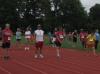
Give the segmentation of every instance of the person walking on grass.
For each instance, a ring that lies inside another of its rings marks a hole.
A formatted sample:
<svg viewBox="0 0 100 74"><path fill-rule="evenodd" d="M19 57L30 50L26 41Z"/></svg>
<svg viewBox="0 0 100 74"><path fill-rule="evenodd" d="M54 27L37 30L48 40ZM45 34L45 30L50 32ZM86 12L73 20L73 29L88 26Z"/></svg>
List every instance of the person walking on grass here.
<svg viewBox="0 0 100 74"><path fill-rule="evenodd" d="M20 47L18 45L22 46L21 45L22 33L20 29L21 28L17 28L16 35L16 45L19 49Z"/></svg>
<svg viewBox="0 0 100 74"><path fill-rule="evenodd" d="M2 33L3 41L3 46L2 46L4 50L4 56L3 54L4 58L5 59L9 59L10 55L9 57L9 52L8 52L10 48L11 44L12 31L10 28L10 24L6 24L5 27L5 28Z"/></svg>
<svg viewBox="0 0 100 74"><path fill-rule="evenodd" d="M78 35L77 30L74 30L73 34L72 32L73 38L73 42L76 43L77 43L77 39Z"/></svg>
<svg viewBox="0 0 100 74"><path fill-rule="evenodd" d="M59 28L55 33L56 40L55 41L56 47L57 57L61 57L61 46L64 39L64 36L65 32L64 34L63 29L64 28L60 27Z"/></svg>
<svg viewBox="0 0 100 74"><path fill-rule="evenodd" d="M94 56L98 55L96 54L95 45L96 38L94 32L90 32L92 33L88 34L86 41L86 48L88 48L88 53L89 55L89 50L92 49L93 53Z"/></svg>
<svg viewBox="0 0 100 74"><path fill-rule="evenodd" d="M67 36L69 41L72 41L72 32L68 32Z"/></svg>
<svg viewBox="0 0 100 74"><path fill-rule="evenodd" d="M95 49L97 50L98 49L98 45L100 38L99 30L97 29L95 33L96 38L95 45Z"/></svg>
<svg viewBox="0 0 100 74"><path fill-rule="evenodd" d="M30 48L31 37L32 35L29 27L28 26L25 32L26 43L25 50L29 50Z"/></svg>
<svg viewBox="0 0 100 74"><path fill-rule="evenodd" d="M37 31L36 29L34 33L35 35L34 34L35 38L36 49L34 58L44 58L43 52L43 48L44 36L44 31L43 31L41 26L40 23L37 27Z"/></svg>
<svg viewBox="0 0 100 74"><path fill-rule="evenodd" d="M77 30L74 30L73 34L72 32L73 39L73 43L74 43L72 47L75 47L76 42L77 44L77 39L78 35Z"/></svg>

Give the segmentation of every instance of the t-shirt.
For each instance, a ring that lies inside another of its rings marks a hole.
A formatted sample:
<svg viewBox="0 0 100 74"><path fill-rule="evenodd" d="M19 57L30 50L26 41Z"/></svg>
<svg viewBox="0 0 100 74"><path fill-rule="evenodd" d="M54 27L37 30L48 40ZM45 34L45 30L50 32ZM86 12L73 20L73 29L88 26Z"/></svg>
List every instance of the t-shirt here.
<svg viewBox="0 0 100 74"><path fill-rule="evenodd" d="M100 39L100 34L97 32L95 33L96 39L97 40L99 41Z"/></svg>
<svg viewBox="0 0 100 74"><path fill-rule="evenodd" d="M31 38L31 31L26 31L25 34L25 38Z"/></svg>
<svg viewBox="0 0 100 74"><path fill-rule="evenodd" d="M81 32L80 35L80 40L83 41L84 41L86 37L86 33L85 32Z"/></svg>
<svg viewBox="0 0 100 74"><path fill-rule="evenodd" d="M50 31L48 34L49 39L50 38L52 38L52 35Z"/></svg>
<svg viewBox="0 0 100 74"><path fill-rule="evenodd" d="M73 38L77 38L77 32L73 32Z"/></svg>
<svg viewBox="0 0 100 74"><path fill-rule="evenodd" d="M19 31L17 31L16 34L16 39L21 39L21 34L23 34Z"/></svg>
<svg viewBox="0 0 100 74"><path fill-rule="evenodd" d="M12 31L8 28L7 28L3 30L3 42L10 42L11 41Z"/></svg>
<svg viewBox="0 0 100 74"><path fill-rule="evenodd" d="M62 41L64 38L64 32L63 31L59 31L55 33L56 37L56 41L60 41L58 40Z"/></svg>
<svg viewBox="0 0 100 74"><path fill-rule="evenodd" d="M36 41L38 42L39 41L44 41L44 31L42 30L35 30Z"/></svg>
<svg viewBox="0 0 100 74"><path fill-rule="evenodd" d="M87 37L87 43L89 44L93 43L91 44L94 44L96 39L95 35L92 36L90 33Z"/></svg>

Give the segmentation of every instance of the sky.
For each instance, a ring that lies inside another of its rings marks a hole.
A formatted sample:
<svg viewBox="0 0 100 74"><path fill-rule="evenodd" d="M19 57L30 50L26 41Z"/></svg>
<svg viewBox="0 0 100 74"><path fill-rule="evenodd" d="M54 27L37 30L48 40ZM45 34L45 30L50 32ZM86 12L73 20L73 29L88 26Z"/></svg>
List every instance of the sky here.
<svg viewBox="0 0 100 74"><path fill-rule="evenodd" d="M89 11L89 9L97 3L99 3L100 5L100 0L81 0L81 1L83 5L84 8L85 6L85 9L88 13Z"/></svg>

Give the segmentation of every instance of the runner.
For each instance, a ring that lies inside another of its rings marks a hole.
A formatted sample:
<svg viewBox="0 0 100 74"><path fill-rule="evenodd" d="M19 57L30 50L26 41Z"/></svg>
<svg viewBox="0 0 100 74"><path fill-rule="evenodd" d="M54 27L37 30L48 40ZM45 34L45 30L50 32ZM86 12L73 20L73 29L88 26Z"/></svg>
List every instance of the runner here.
<svg viewBox="0 0 100 74"><path fill-rule="evenodd" d="M95 44L96 38L94 33L92 32L87 36L86 47L87 49L88 47L88 52L89 54L89 49L92 49L93 50L93 54L95 57L96 53L95 48Z"/></svg>
<svg viewBox="0 0 100 74"><path fill-rule="evenodd" d="M66 33L63 32L63 28L61 26L58 31L55 32L56 39L55 43L56 45L57 57L60 57L61 56L60 51L61 46L64 39L64 34Z"/></svg>
<svg viewBox="0 0 100 74"><path fill-rule="evenodd" d="M76 47L78 34L77 31L78 30L74 30L74 32L72 34L73 43L74 43L72 46L73 48Z"/></svg>
<svg viewBox="0 0 100 74"><path fill-rule="evenodd" d="M21 47L21 43L22 33L20 29L21 28L17 28L16 35L16 47L21 48L17 45L20 45Z"/></svg>
<svg viewBox="0 0 100 74"><path fill-rule="evenodd" d="M0 47L2 47L2 28L0 26Z"/></svg>
<svg viewBox="0 0 100 74"><path fill-rule="evenodd" d="M52 40L52 47L56 47L55 40L56 42L56 36L58 29L56 28L54 28Z"/></svg>
<svg viewBox="0 0 100 74"><path fill-rule="evenodd" d="M39 57L40 58L44 58L42 50L43 50L43 46L44 38L44 31L42 29L41 25L38 25L37 28L37 30L35 30L35 39L36 47L35 56L33 57L38 58Z"/></svg>
<svg viewBox="0 0 100 74"><path fill-rule="evenodd" d="M11 42L12 32L10 28L10 24L6 24L6 26L2 33L3 33L3 43L4 53L3 57L4 55L4 59L9 59L9 55L8 52L11 45Z"/></svg>
<svg viewBox="0 0 100 74"><path fill-rule="evenodd" d="M51 32L48 32L48 33L49 45L52 45L52 40L53 36Z"/></svg>
<svg viewBox="0 0 100 74"><path fill-rule="evenodd" d="M72 41L72 32L69 32L67 35L69 41Z"/></svg>
<svg viewBox="0 0 100 74"><path fill-rule="evenodd" d="M56 47L55 43L56 39L56 37L53 33L52 42L52 47Z"/></svg>
<svg viewBox="0 0 100 74"><path fill-rule="evenodd" d="M100 38L99 30L97 29L95 33L96 38L95 45L95 49L98 49L98 45Z"/></svg>
<svg viewBox="0 0 100 74"><path fill-rule="evenodd" d="M83 31L83 29L81 29L80 36L80 40L84 49L86 46L85 42L86 36L86 32Z"/></svg>
<svg viewBox="0 0 100 74"><path fill-rule="evenodd" d="M32 35L29 27L28 27L25 32L26 43L25 50L29 50L30 48L31 37Z"/></svg>
<svg viewBox="0 0 100 74"><path fill-rule="evenodd" d="M74 30L73 34L72 32L73 38L73 42L76 43L77 43L77 37L78 35L77 30Z"/></svg>

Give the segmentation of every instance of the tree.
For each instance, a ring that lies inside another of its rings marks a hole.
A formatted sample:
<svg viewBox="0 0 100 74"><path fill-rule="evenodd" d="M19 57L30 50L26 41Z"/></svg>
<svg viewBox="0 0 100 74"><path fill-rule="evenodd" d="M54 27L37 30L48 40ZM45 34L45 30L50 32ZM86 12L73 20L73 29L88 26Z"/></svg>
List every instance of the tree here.
<svg viewBox="0 0 100 74"><path fill-rule="evenodd" d="M34 29L35 29L37 24L42 24L44 27L46 31L51 30L55 27L62 26L67 27L65 28L71 29L83 27L85 27L85 25L82 25L86 23L87 19L87 14L84 10L84 9L81 4L80 1L81 0L0 0L0 25L1 23L3 27L5 23L9 23L11 24L13 29L16 30L17 27L20 27L25 29L26 27L31 26L33 30Z"/></svg>
<svg viewBox="0 0 100 74"><path fill-rule="evenodd" d="M15 11L16 1L14 0L0 0L0 26L4 27L4 24L7 23L11 23L11 21L13 21L15 13Z"/></svg>
<svg viewBox="0 0 100 74"><path fill-rule="evenodd" d="M84 23L85 24L86 24L87 18L87 13L88 12L84 11L84 9L80 1L81 0L62 0L61 6L61 10L63 14L63 18L62 21L66 24L67 28L69 26L69 28L71 28L75 29L76 28L77 29L85 27ZM67 25L68 23L69 25ZM70 27L70 26L71 26L72 27Z"/></svg>
<svg viewBox="0 0 100 74"><path fill-rule="evenodd" d="M90 20L90 24L92 25L88 25L92 28L99 28L100 30L100 4L98 4L94 5L94 6L90 8L89 18Z"/></svg>
<svg viewBox="0 0 100 74"><path fill-rule="evenodd" d="M18 16L17 18L17 22L18 20L22 23L23 20L23 25L21 26L26 25L23 27L28 27L26 26L31 25L33 28L36 27L37 24L44 24L48 23L44 20L47 20L50 14L51 9L50 5L50 1L48 0L20 0L19 2L18 0L17 7L18 15L16 16L20 15L20 19Z"/></svg>

